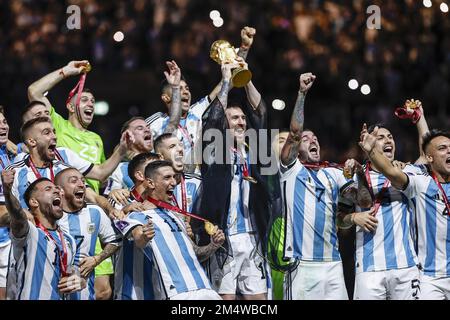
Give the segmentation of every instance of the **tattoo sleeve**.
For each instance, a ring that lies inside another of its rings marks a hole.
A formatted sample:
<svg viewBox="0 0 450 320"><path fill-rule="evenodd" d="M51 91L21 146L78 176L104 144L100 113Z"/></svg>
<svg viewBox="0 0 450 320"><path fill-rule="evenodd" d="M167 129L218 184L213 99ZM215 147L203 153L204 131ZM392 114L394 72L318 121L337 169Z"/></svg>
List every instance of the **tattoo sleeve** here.
<svg viewBox="0 0 450 320"><path fill-rule="evenodd" d="M225 80L223 81L222 82L222 86L220 91L217 97L224 109L227 107L228 94L229 90L230 82L229 80Z"/></svg>
<svg viewBox="0 0 450 320"><path fill-rule="evenodd" d="M5 203L8 211L10 215L11 224L10 225L12 233L16 238L20 238L24 236L28 231L28 227L27 216L25 210L21 206L19 202L15 196L9 192L4 192L5 199Z"/></svg>
<svg viewBox="0 0 450 320"><path fill-rule="evenodd" d="M98 255L99 259L99 263L111 256L119 249L119 246L114 244L109 243L108 245L107 243L101 253Z"/></svg>
<svg viewBox="0 0 450 320"><path fill-rule="evenodd" d="M364 172L357 172L358 187L357 190L357 199L356 199L359 206L363 208L368 208L372 206L373 202L372 196L371 193L369 189L368 183L365 177Z"/></svg>
<svg viewBox="0 0 450 320"><path fill-rule="evenodd" d="M207 245L203 246L198 246L194 243L191 241L193 245L194 251L200 263L205 261L221 246L216 245L212 242Z"/></svg>
<svg viewBox="0 0 450 320"><path fill-rule="evenodd" d="M169 122L165 130L164 129L164 133L173 133L177 128L179 124L182 112L181 107L181 91L179 86L177 87L172 87L172 95L171 106L169 114Z"/></svg>
<svg viewBox="0 0 450 320"><path fill-rule="evenodd" d="M303 130L304 120L304 106L306 94L299 91L291 119L290 128L290 132L284 147L283 148L281 156L282 162L283 164L287 165L293 162L298 155L301 139L301 134Z"/></svg>

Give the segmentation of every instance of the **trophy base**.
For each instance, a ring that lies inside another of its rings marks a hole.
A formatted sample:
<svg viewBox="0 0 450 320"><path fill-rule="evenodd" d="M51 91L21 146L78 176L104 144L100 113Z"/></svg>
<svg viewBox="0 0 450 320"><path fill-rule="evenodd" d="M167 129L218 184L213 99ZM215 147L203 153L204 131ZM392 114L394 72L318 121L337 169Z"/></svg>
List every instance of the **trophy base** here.
<svg viewBox="0 0 450 320"><path fill-rule="evenodd" d="M244 87L252 78L252 73L248 69L240 68L235 68L232 72L232 76L231 80L234 87L239 88Z"/></svg>

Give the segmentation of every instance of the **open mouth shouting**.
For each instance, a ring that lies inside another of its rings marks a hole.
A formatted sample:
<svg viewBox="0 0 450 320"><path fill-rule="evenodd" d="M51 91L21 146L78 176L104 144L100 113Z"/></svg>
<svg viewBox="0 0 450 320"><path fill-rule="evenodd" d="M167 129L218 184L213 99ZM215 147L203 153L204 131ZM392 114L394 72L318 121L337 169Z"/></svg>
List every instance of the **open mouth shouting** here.
<svg viewBox="0 0 450 320"><path fill-rule="evenodd" d="M85 192L84 188L80 189L79 189L74 192L75 199L78 200L82 201L84 200Z"/></svg>
<svg viewBox="0 0 450 320"><path fill-rule="evenodd" d="M58 192L58 195L55 195L52 202L52 205L55 209L62 210L61 205L62 203L61 198Z"/></svg>
<svg viewBox="0 0 450 320"><path fill-rule="evenodd" d="M94 113L94 109L92 108L86 108L83 112L86 117L91 118L92 118Z"/></svg>
<svg viewBox="0 0 450 320"><path fill-rule="evenodd" d="M0 130L0 140L3 141L7 140L8 138L8 130Z"/></svg>
<svg viewBox="0 0 450 320"><path fill-rule="evenodd" d="M383 152L387 157L392 158L393 156L393 151L394 149L392 145L390 144L385 144L383 147Z"/></svg>
<svg viewBox="0 0 450 320"><path fill-rule="evenodd" d="M53 142L49 145L48 150L49 158L52 159L54 159L56 154L56 142Z"/></svg>

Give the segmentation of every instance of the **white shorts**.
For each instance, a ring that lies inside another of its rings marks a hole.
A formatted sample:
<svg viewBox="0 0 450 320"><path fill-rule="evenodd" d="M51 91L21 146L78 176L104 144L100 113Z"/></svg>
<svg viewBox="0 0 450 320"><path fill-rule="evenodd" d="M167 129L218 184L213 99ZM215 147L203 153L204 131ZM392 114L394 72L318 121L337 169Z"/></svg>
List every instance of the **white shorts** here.
<svg viewBox="0 0 450 320"><path fill-rule="evenodd" d="M419 270L415 265L413 267L380 271L361 272L356 274L355 283L354 300L418 300L421 288Z"/></svg>
<svg viewBox="0 0 450 320"><path fill-rule="evenodd" d="M8 268L9 254L11 246L11 242L9 241L6 243L1 245L0 248L0 288L6 288L6 280Z"/></svg>
<svg viewBox="0 0 450 320"><path fill-rule="evenodd" d="M210 289L201 289L197 290L191 291L181 293L173 296L169 299L172 300L222 300L222 299L214 290Z"/></svg>
<svg viewBox="0 0 450 320"><path fill-rule="evenodd" d="M284 286L284 300L348 300L348 296L345 284L342 263L341 261L333 262L324 262L300 261L296 269L285 275Z"/></svg>
<svg viewBox="0 0 450 320"><path fill-rule="evenodd" d="M450 300L450 277L435 278L425 275L421 272L420 300Z"/></svg>
<svg viewBox="0 0 450 320"><path fill-rule="evenodd" d="M242 233L229 236L229 240L233 257L228 257L222 269L220 269L214 255L210 259L208 271L213 288L220 294L237 294L238 292L243 295L253 295L267 293L267 288L268 278L264 260L261 256L261 250L256 251L255 244L255 235L247 233Z"/></svg>

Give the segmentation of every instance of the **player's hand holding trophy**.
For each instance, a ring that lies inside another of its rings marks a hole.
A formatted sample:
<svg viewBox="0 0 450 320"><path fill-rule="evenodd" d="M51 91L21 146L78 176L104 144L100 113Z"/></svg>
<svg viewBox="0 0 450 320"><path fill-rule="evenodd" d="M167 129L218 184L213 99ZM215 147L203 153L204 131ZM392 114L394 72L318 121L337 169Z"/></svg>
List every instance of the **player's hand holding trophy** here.
<svg viewBox="0 0 450 320"><path fill-rule="evenodd" d="M217 40L212 44L210 52L210 57L220 65L227 64L235 64L239 62L238 56L235 49L228 41L224 40ZM240 67L237 67L232 70L231 81L232 85L238 88L243 87L252 79L252 74L249 70L245 68L245 63L239 63Z"/></svg>

